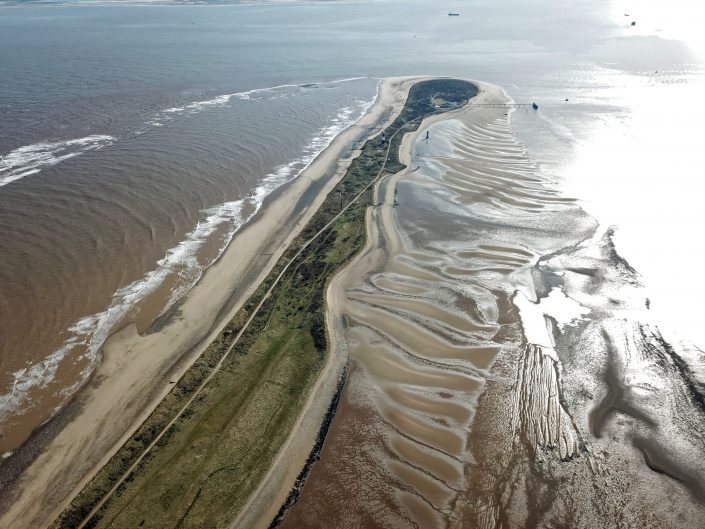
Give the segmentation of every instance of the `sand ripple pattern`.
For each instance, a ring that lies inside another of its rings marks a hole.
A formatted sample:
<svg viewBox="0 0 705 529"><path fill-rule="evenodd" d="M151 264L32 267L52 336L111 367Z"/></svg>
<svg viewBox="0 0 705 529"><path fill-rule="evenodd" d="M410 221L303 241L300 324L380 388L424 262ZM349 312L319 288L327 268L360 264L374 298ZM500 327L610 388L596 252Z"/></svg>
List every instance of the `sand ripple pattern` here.
<svg viewBox="0 0 705 529"><path fill-rule="evenodd" d="M344 336L353 365L342 403L323 451L321 462L313 471L299 501L285 521L284 527L457 527L470 490L469 473L476 463L468 444L478 400L488 380L495 378L489 370L505 342L523 340L516 330L517 316L510 301L516 282L572 225L560 220L575 206L552 189L511 132L509 118L491 110L473 110L472 119L459 118L436 122L420 132L406 171L390 177L378 187L378 204L369 209L369 239L367 249L349 274L342 317L345 323ZM520 386L528 394L540 385L542 393L505 412L507 422L516 421L539 445L556 444L567 458L577 449L555 396L557 380L549 358L543 359L540 351L528 350L523 379L497 381ZM496 518L488 511L487 520Z"/></svg>
<svg viewBox="0 0 705 529"><path fill-rule="evenodd" d="M550 355L543 351L542 347L532 344L528 344L519 369L515 406L520 410L521 424L520 430L524 432L528 439L529 445L534 448L556 448L561 459L566 460L579 455L580 451L579 438L570 416L561 403L558 379L558 362Z"/></svg>

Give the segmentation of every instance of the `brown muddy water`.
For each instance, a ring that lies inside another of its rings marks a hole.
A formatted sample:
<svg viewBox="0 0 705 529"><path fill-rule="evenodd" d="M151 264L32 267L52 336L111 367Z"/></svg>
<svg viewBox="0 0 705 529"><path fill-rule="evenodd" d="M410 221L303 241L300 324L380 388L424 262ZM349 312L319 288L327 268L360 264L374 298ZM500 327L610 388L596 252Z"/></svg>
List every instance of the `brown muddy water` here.
<svg viewBox="0 0 705 529"><path fill-rule="evenodd" d="M637 274L615 253L610 234L596 233L596 223L571 200L562 197L514 137L506 110L472 108L421 128L412 145L408 169L380 183L377 206L369 209L369 244L346 286L344 339L351 361L350 374L322 451L297 501L280 526L285 528L628 527L704 527L703 474L705 420L696 376L679 366L678 355L650 325ZM500 100L503 96L491 89L483 96Z"/></svg>
<svg viewBox="0 0 705 529"><path fill-rule="evenodd" d="M0 158L2 205L0 222L0 455L9 456L34 430L70 401L102 361L102 348L112 334L134 321L140 334L147 332L158 317L175 307L219 257L242 226L256 216L267 197L295 179L336 136L362 116L374 98L377 79L344 79L321 84L294 84L230 93L162 110L137 130L127 131L121 137L99 136L61 142L43 142L19 148ZM262 103L275 114L262 113ZM247 122L247 134L239 132Z"/></svg>

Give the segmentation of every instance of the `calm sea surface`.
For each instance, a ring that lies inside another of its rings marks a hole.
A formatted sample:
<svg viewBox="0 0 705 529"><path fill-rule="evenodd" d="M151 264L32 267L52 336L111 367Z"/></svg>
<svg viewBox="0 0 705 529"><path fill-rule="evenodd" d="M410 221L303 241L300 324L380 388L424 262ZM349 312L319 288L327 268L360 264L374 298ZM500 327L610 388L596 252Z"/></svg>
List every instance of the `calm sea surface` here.
<svg viewBox="0 0 705 529"><path fill-rule="evenodd" d="M130 317L143 327L191 288L240 226L255 214L268 193L292 180L338 133L357 119L374 99L379 78L398 75L431 74L476 78L501 85L516 102L538 102L539 112L519 110L512 114L512 127L531 157L605 225L617 224L619 249L641 273L653 292L653 307L663 314L664 328L703 346L700 300L705 290L698 276L705 254L701 242L705 216L700 201L703 109L697 106L703 90L705 41L697 26L699 8L694 2L660 7L654 2L560 1L447 2L381 0L372 2L332 2L294 5L166 6L0 5L0 451L11 450L70 396L100 362L100 347L113 328Z"/></svg>

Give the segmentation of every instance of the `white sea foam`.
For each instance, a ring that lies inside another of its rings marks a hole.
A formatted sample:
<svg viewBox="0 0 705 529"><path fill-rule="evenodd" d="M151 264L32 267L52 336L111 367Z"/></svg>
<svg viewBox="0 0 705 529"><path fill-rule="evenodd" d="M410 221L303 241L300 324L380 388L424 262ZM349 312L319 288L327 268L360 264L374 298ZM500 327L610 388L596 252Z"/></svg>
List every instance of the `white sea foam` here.
<svg viewBox="0 0 705 529"><path fill-rule="evenodd" d="M42 142L20 147L0 157L0 187L29 175L37 173L47 167L52 166L91 150L96 150L113 143L115 138L108 135L91 135L82 138L53 142Z"/></svg>
<svg viewBox="0 0 705 529"><path fill-rule="evenodd" d="M357 101L355 106L343 108L323 127L315 134L304 148L301 156L287 164L279 167L264 177L249 196L215 206L204 211L198 224L179 244L167 251L166 255L158 262L156 268L142 278L123 287L114 294L110 305L105 311L85 317L75 322L67 331L72 335L61 347L39 362L13 373L14 381L10 391L0 396L0 422L27 403L29 391L46 388L54 377L60 365L75 348L84 346L82 360L87 364L78 381L72 386L62 389L58 395L67 400L88 378L100 361L100 349L115 326L143 299L158 288L167 277L178 274L177 284L172 291L165 311L175 303L197 283L205 269L197 259L198 252L215 232L225 224L227 229L219 241L221 254L237 231L259 211L264 200L276 189L298 177L333 140L336 136L362 117L373 102Z"/></svg>
<svg viewBox="0 0 705 529"><path fill-rule="evenodd" d="M175 107L164 110L165 113L173 113L196 112L212 106L221 106L229 102L230 98L238 94L227 94L225 95L218 96L208 100L194 102L181 107Z"/></svg>
<svg viewBox="0 0 705 529"><path fill-rule="evenodd" d="M166 109L160 113L160 117L167 117L171 115L188 114L193 114L212 107L221 107L226 105L234 98L244 100L257 100L264 96L272 94L267 100L291 97L291 89L304 90L313 89L318 87L350 82L366 79L366 77L354 77L331 81L300 84L284 84L271 87L258 88L246 91L220 95L205 100L192 102L181 106ZM158 118L146 123L159 126L160 122Z"/></svg>

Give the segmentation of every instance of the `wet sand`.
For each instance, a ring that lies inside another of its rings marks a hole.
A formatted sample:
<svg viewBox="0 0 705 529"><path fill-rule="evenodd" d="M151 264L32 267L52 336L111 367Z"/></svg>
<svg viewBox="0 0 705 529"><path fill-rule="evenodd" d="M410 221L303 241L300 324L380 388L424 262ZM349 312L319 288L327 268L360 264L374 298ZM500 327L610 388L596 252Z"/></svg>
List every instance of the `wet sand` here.
<svg viewBox="0 0 705 529"><path fill-rule="evenodd" d="M402 109L410 79L390 79L382 82L376 102L359 122L339 135L299 178L266 202L258 216L237 235L219 261L210 268L199 283L169 316L149 331L140 335L133 324L112 335L103 349L103 361L89 382L67 409L45 426L3 466L0 525L16 528L36 528L48 525L92 476L136 429L171 387L170 381L175 380L185 371L255 289L341 176L354 153L351 146L380 130Z"/></svg>
<svg viewBox="0 0 705 529"><path fill-rule="evenodd" d="M499 88L480 82L481 92L466 109L426 119L416 133L406 135L399 156L408 168L379 182L376 192L380 206L368 208L368 243L359 257L339 274L328 295L333 342L350 356L350 373L323 449L297 501L280 526L285 528L462 527L702 527L705 521L702 453L705 426L700 383L688 368L678 368L680 355L649 324L637 274L615 253L609 236L596 231L597 224L574 201L563 197L556 183L545 177L514 137L507 109L472 106L481 103L503 103L509 100Z"/></svg>

